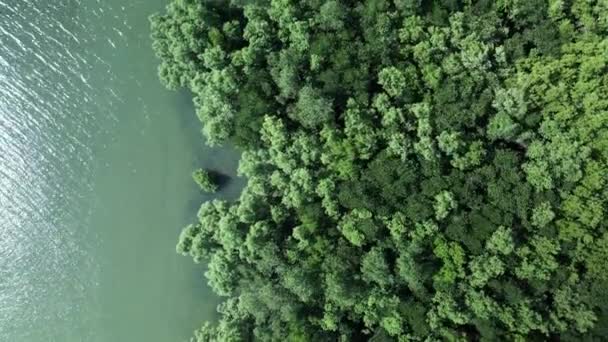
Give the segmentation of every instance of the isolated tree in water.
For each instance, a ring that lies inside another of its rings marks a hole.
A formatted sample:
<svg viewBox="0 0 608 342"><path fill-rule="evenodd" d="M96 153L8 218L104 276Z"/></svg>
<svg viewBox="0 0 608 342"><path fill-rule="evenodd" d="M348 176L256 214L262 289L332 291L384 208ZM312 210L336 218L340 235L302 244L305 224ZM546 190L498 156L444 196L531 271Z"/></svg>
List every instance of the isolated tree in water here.
<svg viewBox="0 0 608 342"><path fill-rule="evenodd" d="M193 179L197 184L203 191L212 193L216 192L218 188L217 181L214 176L210 171L198 168L200 169L195 170L192 175Z"/></svg>

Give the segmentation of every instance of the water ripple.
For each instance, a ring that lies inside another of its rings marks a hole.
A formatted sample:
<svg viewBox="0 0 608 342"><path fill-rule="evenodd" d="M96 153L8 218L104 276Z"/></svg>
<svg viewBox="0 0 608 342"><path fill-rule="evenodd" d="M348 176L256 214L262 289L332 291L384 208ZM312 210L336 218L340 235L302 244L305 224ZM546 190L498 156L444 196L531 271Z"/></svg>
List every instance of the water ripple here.
<svg viewBox="0 0 608 342"><path fill-rule="evenodd" d="M47 1L27 0L0 0L0 341L72 341L76 335L78 340L88 341L85 325L86 319L94 316L83 303L90 300L95 283L95 262L90 255L91 232L87 230L87 220L91 213L90 195L95 167L94 143L115 119L111 105L122 100L118 94L101 86L117 80L107 60L90 51L102 51L102 43L108 49L122 41L124 27L113 25L98 33L99 27L91 27L91 13L98 17L111 8L101 1L59 0ZM60 322L73 321L72 331L63 331ZM41 336L39 326L49 327ZM100 117L100 112L109 114Z"/></svg>

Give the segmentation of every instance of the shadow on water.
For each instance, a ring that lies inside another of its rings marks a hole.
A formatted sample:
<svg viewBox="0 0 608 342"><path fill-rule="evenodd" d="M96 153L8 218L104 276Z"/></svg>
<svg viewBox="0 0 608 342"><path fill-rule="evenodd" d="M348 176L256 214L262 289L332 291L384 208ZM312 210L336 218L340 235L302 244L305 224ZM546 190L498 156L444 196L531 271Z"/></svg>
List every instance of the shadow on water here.
<svg viewBox="0 0 608 342"><path fill-rule="evenodd" d="M203 202L215 199L219 199L231 201L238 199L241 191L246 183L245 179L237 176L237 170L240 157L240 152L234 147L229 144L223 146L213 147L208 146L201 130L202 126L196 114L192 98L192 93L186 90L180 90L175 97L175 106L178 108L180 128L187 139L188 143L199 148L195 155L195 159L191 169L203 168L209 170L219 186L218 192L211 194L200 191L192 198L188 202L188 209L193 218ZM197 186L192 181L192 187Z"/></svg>
<svg viewBox="0 0 608 342"><path fill-rule="evenodd" d="M225 188L233 181L233 177L226 175L214 170L210 170L208 171L213 182L218 185L218 188L221 189Z"/></svg>

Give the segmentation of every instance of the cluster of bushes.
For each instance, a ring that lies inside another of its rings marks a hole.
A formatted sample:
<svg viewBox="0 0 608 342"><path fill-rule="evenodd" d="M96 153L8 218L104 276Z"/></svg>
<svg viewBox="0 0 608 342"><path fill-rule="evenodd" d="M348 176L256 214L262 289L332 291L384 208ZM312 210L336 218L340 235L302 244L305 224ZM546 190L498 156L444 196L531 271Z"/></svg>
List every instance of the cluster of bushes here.
<svg viewBox="0 0 608 342"><path fill-rule="evenodd" d="M154 48L160 59L160 78L169 88L190 88L208 144L234 143L243 151L238 172L249 180L238 202L213 201L202 204L197 222L183 229L177 249L208 265L207 279L217 294L225 297L218 324L207 323L195 333L197 341L425 341L446 340L517 341L540 340L587 341L608 339L608 1L598 0L272 0L246 1L172 0L166 14L152 16Z"/></svg>

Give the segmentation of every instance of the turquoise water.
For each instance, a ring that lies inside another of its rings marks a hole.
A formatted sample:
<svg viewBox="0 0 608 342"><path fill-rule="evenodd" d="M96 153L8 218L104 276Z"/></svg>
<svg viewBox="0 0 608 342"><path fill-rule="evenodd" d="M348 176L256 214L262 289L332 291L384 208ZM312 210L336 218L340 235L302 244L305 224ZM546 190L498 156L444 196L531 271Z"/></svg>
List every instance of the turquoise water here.
<svg viewBox="0 0 608 342"><path fill-rule="evenodd" d="M203 276L204 267L176 254L175 245L180 228L192 220L200 204L211 197L196 191L189 174L196 167L209 167L232 176L231 181L217 196L235 199L244 182L234 176L238 157L231 149L211 149L204 146L188 93L167 92L156 78L156 61L150 48L148 16L163 9L166 0L117 1L77 0L0 0L0 342L129 341L184 341L204 319L212 319L218 300L210 291Z"/></svg>

